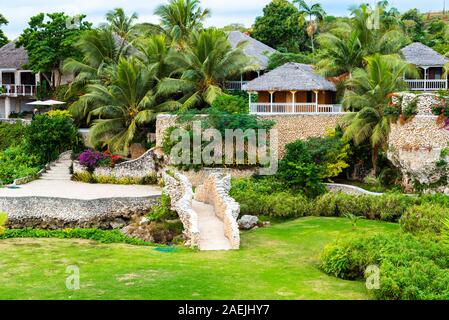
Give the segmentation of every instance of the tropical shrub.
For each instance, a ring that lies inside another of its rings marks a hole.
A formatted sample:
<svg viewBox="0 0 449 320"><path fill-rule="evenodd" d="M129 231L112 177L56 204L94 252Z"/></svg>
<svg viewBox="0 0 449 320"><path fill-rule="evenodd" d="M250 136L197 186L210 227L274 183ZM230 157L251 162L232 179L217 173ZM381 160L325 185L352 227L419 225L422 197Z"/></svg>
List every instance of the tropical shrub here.
<svg viewBox="0 0 449 320"><path fill-rule="evenodd" d="M426 238L419 238L409 235L393 234L391 235L377 235L369 237L358 237L343 241L338 241L326 247L321 254L321 268L327 273L343 279L357 279L365 277L366 268L370 265L377 265L380 270L380 288L372 290L375 297L379 299L404 300L431 299L440 299L444 300L449 298L449 275L447 271L449 267L449 245Z"/></svg>
<svg viewBox="0 0 449 320"><path fill-rule="evenodd" d="M109 184L128 185L154 185L158 183L158 179L156 175L151 174L142 178L123 177L119 178L112 176L102 176L96 175L90 172L75 172L72 176L72 180L75 181L87 183Z"/></svg>
<svg viewBox="0 0 449 320"><path fill-rule="evenodd" d="M4 226L6 224L8 217L9 216L5 213L4 212L0 212L0 237L6 229Z"/></svg>
<svg viewBox="0 0 449 320"><path fill-rule="evenodd" d="M249 108L248 99L245 99L242 97L231 95L222 95L217 97L213 103L211 107L219 111L225 112L229 114L249 114Z"/></svg>
<svg viewBox="0 0 449 320"><path fill-rule="evenodd" d="M70 118L62 114L54 115L36 115L35 119L26 127L24 141L25 139L25 148L27 152L36 156L41 164L48 163L57 159L57 158L62 152L79 148L81 139L79 139L77 130Z"/></svg>
<svg viewBox="0 0 449 320"><path fill-rule="evenodd" d="M290 188L298 191L309 197L314 197L324 193L325 189L321 178L323 171L322 167L321 167L314 162L312 156L308 150L306 145L301 139L285 146L286 152L284 158L280 161L277 176L280 179Z"/></svg>
<svg viewBox="0 0 449 320"><path fill-rule="evenodd" d="M152 221L156 221L161 222L165 220L167 220L176 219L178 216L176 212L171 210L171 200L170 196L165 193L162 193L161 197L159 197L156 204L152 207L150 212L148 215L149 220Z"/></svg>
<svg viewBox="0 0 449 320"><path fill-rule="evenodd" d="M92 172L108 157L102 153L94 151L89 149L80 154L79 159L78 157L79 163L83 166L84 166L91 172Z"/></svg>
<svg viewBox="0 0 449 320"><path fill-rule="evenodd" d="M20 122L12 123L8 123L0 122L0 151L5 150L11 146L18 145L22 141L25 131L24 125Z"/></svg>
<svg viewBox="0 0 449 320"><path fill-rule="evenodd" d="M409 232L413 234L420 234L422 233L430 235L435 235L437 236L441 234L445 227L444 223L445 219L449 218L449 207L442 207L441 205L433 204L425 204L423 205L413 206L409 208L401 218L399 222L401 226L404 231Z"/></svg>
<svg viewBox="0 0 449 320"><path fill-rule="evenodd" d="M22 144L10 147L4 151L0 151L0 184L2 183L7 184L12 183L16 179L36 174L41 168L39 158L32 154L29 154Z"/></svg>

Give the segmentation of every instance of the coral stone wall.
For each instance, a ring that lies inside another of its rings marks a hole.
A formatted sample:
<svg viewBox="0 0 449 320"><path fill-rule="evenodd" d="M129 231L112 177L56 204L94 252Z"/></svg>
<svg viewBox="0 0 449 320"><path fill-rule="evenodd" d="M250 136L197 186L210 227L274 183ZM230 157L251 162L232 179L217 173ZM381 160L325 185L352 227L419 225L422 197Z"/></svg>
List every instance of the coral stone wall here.
<svg viewBox="0 0 449 320"><path fill-rule="evenodd" d="M216 216L224 222L225 235L230 241L232 249L239 249L240 245L240 234L237 220L240 213L240 206L233 198L228 195L231 188L231 175L224 175L217 173L213 173L206 178L203 185L197 187L195 194L195 200L213 205L214 207Z"/></svg>
<svg viewBox="0 0 449 320"><path fill-rule="evenodd" d="M392 124L389 139L389 145L388 158L402 171L404 178L403 183L405 187L412 191L416 182L427 185L438 182L444 173L436 167L436 162L440 160L441 149L448 147L449 137L449 131L437 123L437 117L431 114L431 110L432 106L439 104L441 100L438 96L429 93L425 94L399 93L403 98L402 108L405 108L412 100L417 99L417 106L418 114L414 117L403 124L400 123Z"/></svg>
<svg viewBox="0 0 449 320"><path fill-rule="evenodd" d="M279 143L278 148L278 154L280 158L284 155L285 145L300 139L306 139L310 137L317 137L324 136L326 131L334 129L344 114L342 113L325 113L321 114L296 114L274 115L259 115L258 117L262 120L272 120L276 122L275 128L278 132L278 139ZM157 117L156 128L156 146L162 146L165 132L169 127L178 126L176 122L176 116L172 115L160 115Z"/></svg>
<svg viewBox="0 0 449 320"><path fill-rule="evenodd" d="M177 212L184 227L184 235L188 241L186 244L192 247L198 247L199 245L200 237L197 213L193 210L192 203L194 195L191 185L187 177L178 172L174 172L172 175L164 171L162 173L162 177L165 183L164 192L170 196L172 209Z"/></svg>
<svg viewBox="0 0 449 320"><path fill-rule="evenodd" d="M136 220L146 215L156 201L159 196L139 198L116 198L85 200L44 197L0 197L0 211L8 213L8 219L7 226L11 228L37 228L44 229L85 228L98 228L109 229L124 226L128 220Z"/></svg>

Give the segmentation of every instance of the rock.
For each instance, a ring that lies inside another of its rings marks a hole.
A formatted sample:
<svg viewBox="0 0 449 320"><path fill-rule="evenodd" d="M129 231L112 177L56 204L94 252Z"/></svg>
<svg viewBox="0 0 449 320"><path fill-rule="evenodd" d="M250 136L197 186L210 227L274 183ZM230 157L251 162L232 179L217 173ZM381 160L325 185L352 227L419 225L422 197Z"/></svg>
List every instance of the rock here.
<svg viewBox="0 0 449 320"><path fill-rule="evenodd" d="M114 229L119 229L123 228L126 224L126 223L123 219L119 218L116 219L110 223L111 228Z"/></svg>
<svg viewBox="0 0 449 320"><path fill-rule="evenodd" d="M142 217L142 218L139 223L139 225L144 226L144 225L148 225L150 222L150 220L146 217Z"/></svg>
<svg viewBox="0 0 449 320"><path fill-rule="evenodd" d="M264 221L262 224L263 227L267 227L271 225L271 222L269 221Z"/></svg>
<svg viewBox="0 0 449 320"><path fill-rule="evenodd" d="M239 221L238 219L238 224L240 229L244 230L248 230L252 229L258 225L259 220L257 216L245 215L244 216L243 215Z"/></svg>

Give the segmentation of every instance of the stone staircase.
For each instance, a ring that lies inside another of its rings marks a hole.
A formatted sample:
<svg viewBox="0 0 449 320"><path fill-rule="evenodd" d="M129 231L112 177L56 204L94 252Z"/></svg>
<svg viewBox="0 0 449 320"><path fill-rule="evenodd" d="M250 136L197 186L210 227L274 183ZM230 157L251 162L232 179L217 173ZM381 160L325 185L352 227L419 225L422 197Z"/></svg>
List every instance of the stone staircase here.
<svg viewBox="0 0 449 320"><path fill-rule="evenodd" d="M224 230L224 223L216 216L214 206L199 201L193 200L192 205L193 210L197 213L198 219L198 225L200 233L200 237L199 250L231 250L232 248L231 244L229 240L225 235Z"/></svg>
<svg viewBox="0 0 449 320"><path fill-rule="evenodd" d="M50 168L44 173L41 175L40 179L43 180L62 180L64 181L71 180L70 168L72 164L72 159L71 161L70 155L63 155L63 156L53 163L52 164Z"/></svg>

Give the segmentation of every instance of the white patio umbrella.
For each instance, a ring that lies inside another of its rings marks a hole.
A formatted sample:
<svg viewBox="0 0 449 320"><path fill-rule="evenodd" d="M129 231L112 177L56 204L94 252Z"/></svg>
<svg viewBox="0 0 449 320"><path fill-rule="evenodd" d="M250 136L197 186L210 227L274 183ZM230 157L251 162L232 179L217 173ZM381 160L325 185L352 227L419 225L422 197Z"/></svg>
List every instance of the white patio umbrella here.
<svg viewBox="0 0 449 320"><path fill-rule="evenodd" d="M37 101L34 101L26 104L28 105L39 106L43 106L48 105L43 102L45 101L40 101L41 100Z"/></svg>
<svg viewBox="0 0 449 320"><path fill-rule="evenodd" d="M56 105L62 105L67 103L65 102L53 100L45 100L47 101L43 101L43 105L51 106Z"/></svg>

